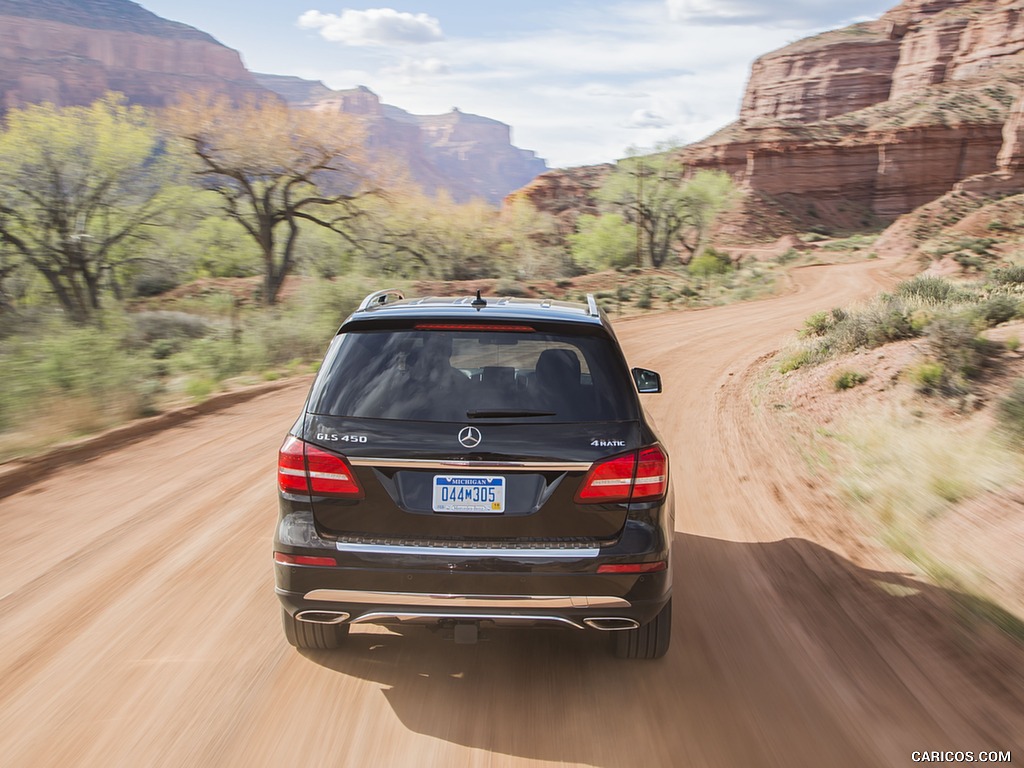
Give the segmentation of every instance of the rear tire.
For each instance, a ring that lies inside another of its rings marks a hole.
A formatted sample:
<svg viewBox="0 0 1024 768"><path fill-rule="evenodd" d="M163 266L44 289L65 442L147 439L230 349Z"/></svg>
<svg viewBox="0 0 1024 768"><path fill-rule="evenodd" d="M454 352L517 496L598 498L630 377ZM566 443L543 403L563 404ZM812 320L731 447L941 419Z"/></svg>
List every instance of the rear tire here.
<svg viewBox="0 0 1024 768"><path fill-rule="evenodd" d="M671 637L671 627L672 615L670 599L652 621L635 629L614 631L612 635L613 651L616 657L630 659L657 659L663 657L669 649Z"/></svg>
<svg viewBox="0 0 1024 768"><path fill-rule="evenodd" d="M285 637L292 646L302 649L319 650L330 650L338 648L349 631L349 624L317 624L298 621L293 617L282 607L281 614Z"/></svg>

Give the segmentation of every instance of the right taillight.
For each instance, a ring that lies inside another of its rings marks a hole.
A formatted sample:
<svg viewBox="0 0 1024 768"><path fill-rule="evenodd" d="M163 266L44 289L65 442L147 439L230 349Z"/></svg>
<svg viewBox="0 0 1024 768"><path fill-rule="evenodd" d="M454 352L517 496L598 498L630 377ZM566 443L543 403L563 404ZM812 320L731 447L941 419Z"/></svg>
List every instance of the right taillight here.
<svg viewBox="0 0 1024 768"><path fill-rule="evenodd" d="M636 476L631 500L636 501L657 499L663 497L667 491L668 473L668 463L666 455L657 444L640 450Z"/></svg>
<svg viewBox="0 0 1024 768"><path fill-rule="evenodd" d="M286 439L279 452L278 479L282 492L362 499L364 494L349 464L342 456L326 451L290 435Z"/></svg>
<svg viewBox="0 0 1024 768"><path fill-rule="evenodd" d="M576 503L620 503L655 500L665 496L668 479L668 464L666 455L657 444L639 450L609 458L593 465L589 471L575 497Z"/></svg>

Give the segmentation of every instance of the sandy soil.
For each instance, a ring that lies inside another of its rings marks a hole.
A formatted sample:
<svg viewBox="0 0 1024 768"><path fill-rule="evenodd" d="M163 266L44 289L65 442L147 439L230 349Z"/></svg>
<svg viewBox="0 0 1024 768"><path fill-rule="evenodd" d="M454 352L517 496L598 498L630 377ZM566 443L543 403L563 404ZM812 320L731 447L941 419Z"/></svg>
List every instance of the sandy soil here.
<svg viewBox="0 0 1024 768"><path fill-rule="evenodd" d="M631 364L657 368L666 378L667 392L648 401L672 454L677 506L673 648L660 662L618 662L606 652L604 636L564 631L504 631L475 646L460 646L424 630L361 629L338 653L298 653L282 637L269 562L276 504L273 478L275 451L302 403L305 382L178 426L78 465L64 467L0 502L0 753L4 766L318 766L322 765L861 766L910 765L914 749L1024 749L1024 652L982 632L964 634L943 591L909 575L856 531L842 508L807 477L754 387L758 363L813 311L868 295L891 280L892 262L879 261L798 270L795 293L781 298L688 313L668 313L618 324Z"/></svg>

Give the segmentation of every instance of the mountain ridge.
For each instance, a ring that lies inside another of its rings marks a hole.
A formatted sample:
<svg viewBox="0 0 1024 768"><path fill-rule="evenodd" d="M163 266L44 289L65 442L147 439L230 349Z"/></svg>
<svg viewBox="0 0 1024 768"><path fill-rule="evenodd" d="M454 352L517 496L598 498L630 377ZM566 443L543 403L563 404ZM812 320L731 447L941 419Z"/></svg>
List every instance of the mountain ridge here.
<svg viewBox="0 0 1024 768"><path fill-rule="evenodd" d="M0 111L46 101L61 106L89 104L110 91L123 92L131 103L157 108L172 101L175 93L205 91L224 93L239 101L247 97L277 94L295 107L361 115L369 125L371 150L406 159L414 180L430 193L445 190L458 202L480 197L494 204L548 168L533 152L512 146L510 127L498 121L457 111L438 116L415 116L399 108L384 104L364 86L337 92L318 82L294 77L255 75L244 66L240 54L199 29L157 16L131 0L0 0Z"/></svg>
<svg viewBox="0 0 1024 768"><path fill-rule="evenodd" d="M60 22L64 24L103 30L151 34L159 33L165 37L176 39L200 40L220 44L211 35L186 24L162 18L130 0L0 0L0 16L18 17Z"/></svg>

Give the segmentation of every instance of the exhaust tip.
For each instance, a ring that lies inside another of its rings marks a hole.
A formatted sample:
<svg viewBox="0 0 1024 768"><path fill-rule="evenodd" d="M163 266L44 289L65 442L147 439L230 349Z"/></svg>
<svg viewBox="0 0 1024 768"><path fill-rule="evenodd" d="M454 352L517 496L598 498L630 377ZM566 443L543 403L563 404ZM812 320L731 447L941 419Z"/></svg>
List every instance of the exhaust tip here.
<svg viewBox="0 0 1024 768"><path fill-rule="evenodd" d="M618 617L601 617L584 619L583 623L591 628L603 631L615 631L637 629L640 625L636 620L628 618Z"/></svg>
<svg viewBox="0 0 1024 768"><path fill-rule="evenodd" d="M350 615L348 612L342 612L315 610L307 610L295 614L295 619L306 623L321 624L339 624L349 619Z"/></svg>

